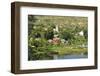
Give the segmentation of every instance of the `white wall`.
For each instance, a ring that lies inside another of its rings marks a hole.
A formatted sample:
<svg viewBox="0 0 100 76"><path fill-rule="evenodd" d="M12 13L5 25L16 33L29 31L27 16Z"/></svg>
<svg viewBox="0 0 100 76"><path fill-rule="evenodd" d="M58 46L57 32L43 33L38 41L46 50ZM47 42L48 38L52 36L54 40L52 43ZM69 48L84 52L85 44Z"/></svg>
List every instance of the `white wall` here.
<svg viewBox="0 0 100 76"><path fill-rule="evenodd" d="M11 34L11 14L10 16L11 10L10 11L11 6L10 8L10 3L14 1L20 1L31 2L52 3L63 4L67 4L82 5L86 5L95 6L99 6L99 13L98 18L100 15L100 0L0 0L0 76L16 76L18 75L15 75L11 73L10 74L10 69L11 53L11 42L10 38ZM100 58L98 61L99 66L98 70L89 70L73 71L57 72L50 73L46 73L30 74L23 74L17 76L99 76L100 76L99 73L100 75ZM98 37L99 40L98 41L100 47L100 24L99 26L100 22L98 20L99 39ZM98 51L99 59L100 57L100 49L99 47ZM100 18L97 19L100 20Z"/></svg>

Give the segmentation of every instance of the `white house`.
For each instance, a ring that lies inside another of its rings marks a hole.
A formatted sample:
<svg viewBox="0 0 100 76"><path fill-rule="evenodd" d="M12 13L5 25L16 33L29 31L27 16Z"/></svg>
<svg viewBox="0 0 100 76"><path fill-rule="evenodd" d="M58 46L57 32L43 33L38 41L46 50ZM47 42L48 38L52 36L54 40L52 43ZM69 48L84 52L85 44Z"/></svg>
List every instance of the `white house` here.
<svg viewBox="0 0 100 76"><path fill-rule="evenodd" d="M83 36L84 34L83 30L82 32L81 30L79 33L80 36Z"/></svg>

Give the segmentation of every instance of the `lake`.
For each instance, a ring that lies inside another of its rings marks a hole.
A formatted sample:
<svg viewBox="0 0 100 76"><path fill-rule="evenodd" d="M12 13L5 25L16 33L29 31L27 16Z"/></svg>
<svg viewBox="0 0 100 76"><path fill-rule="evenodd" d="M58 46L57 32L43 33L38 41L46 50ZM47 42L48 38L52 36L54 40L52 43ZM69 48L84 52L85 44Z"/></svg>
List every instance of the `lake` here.
<svg viewBox="0 0 100 76"><path fill-rule="evenodd" d="M69 55L59 56L55 55L54 58L55 59L77 59L84 58L88 58L88 55Z"/></svg>

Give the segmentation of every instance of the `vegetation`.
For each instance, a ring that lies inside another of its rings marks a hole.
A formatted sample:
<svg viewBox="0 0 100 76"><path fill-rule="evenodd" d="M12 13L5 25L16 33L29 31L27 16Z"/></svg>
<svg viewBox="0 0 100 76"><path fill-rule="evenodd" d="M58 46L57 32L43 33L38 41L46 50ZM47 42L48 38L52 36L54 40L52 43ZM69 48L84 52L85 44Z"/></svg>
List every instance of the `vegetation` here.
<svg viewBox="0 0 100 76"><path fill-rule="evenodd" d="M88 36L87 29L88 25L87 21L88 23L87 17L79 17L63 16L39 16L29 15L28 18L28 60L44 60L53 59L53 55L57 54L58 55L71 55L76 54L74 55L81 54L87 55L88 51L87 53L87 42Z"/></svg>

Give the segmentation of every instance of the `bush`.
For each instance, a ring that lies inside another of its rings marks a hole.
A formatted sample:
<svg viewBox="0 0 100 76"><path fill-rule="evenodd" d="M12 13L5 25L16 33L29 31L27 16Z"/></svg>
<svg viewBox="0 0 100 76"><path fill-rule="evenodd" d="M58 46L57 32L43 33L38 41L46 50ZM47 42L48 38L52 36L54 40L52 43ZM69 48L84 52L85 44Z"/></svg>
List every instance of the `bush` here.
<svg viewBox="0 0 100 76"><path fill-rule="evenodd" d="M60 32L60 36L62 39L69 40L73 39L74 37L73 33L69 30L65 29L67 30L64 30Z"/></svg>
<svg viewBox="0 0 100 76"><path fill-rule="evenodd" d="M51 57L48 53L52 52L50 48L48 48L52 45L49 45L48 41L47 43L47 40L40 38L36 38L34 39L30 39L31 41L30 40L31 43L28 47L29 51L28 56L29 54L29 58L27 59L32 60L37 60L48 59L52 59L52 55Z"/></svg>

